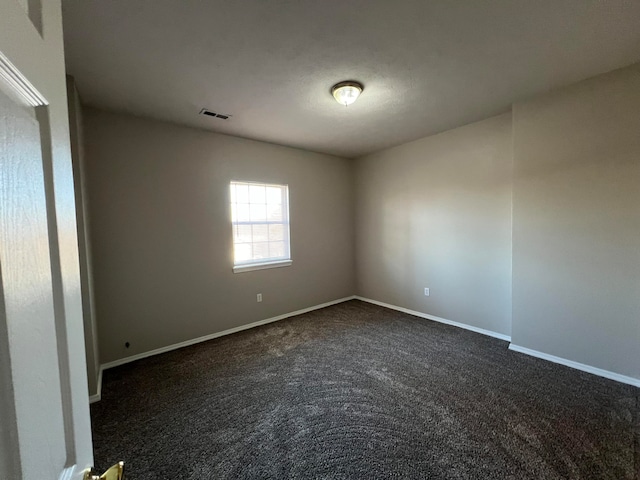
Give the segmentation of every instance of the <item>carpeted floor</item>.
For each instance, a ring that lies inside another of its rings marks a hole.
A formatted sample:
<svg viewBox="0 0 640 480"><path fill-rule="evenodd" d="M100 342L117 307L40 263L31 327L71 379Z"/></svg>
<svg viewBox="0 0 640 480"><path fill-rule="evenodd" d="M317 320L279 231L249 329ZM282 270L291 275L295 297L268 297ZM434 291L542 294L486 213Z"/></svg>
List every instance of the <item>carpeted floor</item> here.
<svg viewBox="0 0 640 480"><path fill-rule="evenodd" d="M105 371L101 401L91 406L97 470L103 470L120 459L125 460L128 480L203 479L602 479L623 480L640 478L639 389L507 350L508 343L355 300Z"/></svg>

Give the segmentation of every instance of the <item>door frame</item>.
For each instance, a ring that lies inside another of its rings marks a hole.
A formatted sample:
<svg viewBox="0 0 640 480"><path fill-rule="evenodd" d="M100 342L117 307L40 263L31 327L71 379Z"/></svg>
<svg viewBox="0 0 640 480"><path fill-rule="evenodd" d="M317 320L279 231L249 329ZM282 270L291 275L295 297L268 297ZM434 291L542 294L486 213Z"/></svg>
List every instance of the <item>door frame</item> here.
<svg viewBox="0 0 640 480"><path fill-rule="evenodd" d="M50 415L61 415L65 431L59 440L66 454L48 466L48 471L55 471L58 479L79 480L93 463L82 312L82 305L74 191L70 145L62 32L62 14L60 0L41 0L37 2L18 0L0 0L0 90L17 104L34 111L39 124L42 155L43 185L46 208L46 228L49 249L51 294L55 332L56 358L50 358L59 372L59 392L62 410ZM2 419L16 435L26 415L43 415L49 412L28 412L16 413L16 398L7 399L0 398L0 409L10 417ZM18 442L9 442L7 456L18 463L17 472L25 471L19 466L39 457L37 452L19 446ZM30 381L24 372L9 371L8 397L14 397L13 386L20 382L24 385ZM0 264L0 321L6 322L5 293ZM11 336L0 331L0 350L11 345ZM7 353L0 351L0 360L11 366L11 350L7 348ZM38 24L34 22L28 8L37 8ZM7 331L5 323L0 326ZM3 375L3 383L8 379Z"/></svg>

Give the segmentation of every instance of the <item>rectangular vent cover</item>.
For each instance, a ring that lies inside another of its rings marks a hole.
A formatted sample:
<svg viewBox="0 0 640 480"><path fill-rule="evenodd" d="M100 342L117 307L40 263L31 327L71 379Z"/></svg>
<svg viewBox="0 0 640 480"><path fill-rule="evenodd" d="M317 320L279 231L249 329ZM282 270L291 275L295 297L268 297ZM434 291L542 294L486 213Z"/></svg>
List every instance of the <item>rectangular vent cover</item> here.
<svg viewBox="0 0 640 480"><path fill-rule="evenodd" d="M211 111L205 108L203 108L200 112L200 114L222 119L226 120L231 117L231 115L225 114L219 114Z"/></svg>

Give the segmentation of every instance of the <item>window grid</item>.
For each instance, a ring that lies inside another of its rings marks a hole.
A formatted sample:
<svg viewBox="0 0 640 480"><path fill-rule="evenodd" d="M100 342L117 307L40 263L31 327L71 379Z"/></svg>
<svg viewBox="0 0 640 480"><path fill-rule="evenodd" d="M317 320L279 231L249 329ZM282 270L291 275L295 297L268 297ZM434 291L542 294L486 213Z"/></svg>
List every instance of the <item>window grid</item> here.
<svg viewBox="0 0 640 480"><path fill-rule="evenodd" d="M232 224L234 248L234 266L242 266L290 260L289 229L288 200L288 186L262 183L232 181L230 185Z"/></svg>

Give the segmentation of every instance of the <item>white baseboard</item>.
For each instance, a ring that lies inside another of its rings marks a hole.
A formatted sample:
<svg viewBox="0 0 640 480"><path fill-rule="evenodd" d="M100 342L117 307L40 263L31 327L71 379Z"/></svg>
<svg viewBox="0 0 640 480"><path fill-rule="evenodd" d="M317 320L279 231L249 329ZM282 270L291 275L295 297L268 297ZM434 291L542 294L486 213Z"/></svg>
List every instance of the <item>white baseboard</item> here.
<svg viewBox="0 0 640 480"><path fill-rule="evenodd" d="M355 299L399 311L422 318L453 326L496 338L510 342L512 337L506 335L454 321L359 296L350 296L270 318L189 340L110 362L101 365L99 372L97 384L97 394L90 396L90 404L101 400L102 378L103 370L174 350L245 330L316 310ZM640 387L640 380L593 367L515 345L511 343L508 349L546 360L624 383Z"/></svg>
<svg viewBox="0 0 640 480"><path fill-rule="evenodd" d="M309 312L354 299L354 296L350 296L288 313L226 330L163 347L149 351L102 364L99 377L98 395L91 396L99 400L101 389L102 371L111 368L152 356L164 353L188 346L214 339L223 336L231 334L291 317Z"/></svg>
<svg viewBox="0 0 640 480"><path fill-rule="evenodd" d="M374 304L426 319L464 329L510 342L511 337L503 334L465 324L449 320L443 318L393 305L359 296L353 298L366 302Z"/></svg>
<svg viewBox="0 0 640 480"><path fill-rule="evenodd" d="M599 376L634 386L640 387L640 379L638 379L587 365L538 351L516 345L512 343L509 346L509 350L521 353L542 359Z"/></svg>
<svg viewBox="0 0 640 480"><path fill-rule="evenodd" d="M102 379L104 366L100 365L97 380L97 386L96 384L97 393L93 395L90 395L89 400L89 404L94 403L100 401L101 399Z"/></svg>

